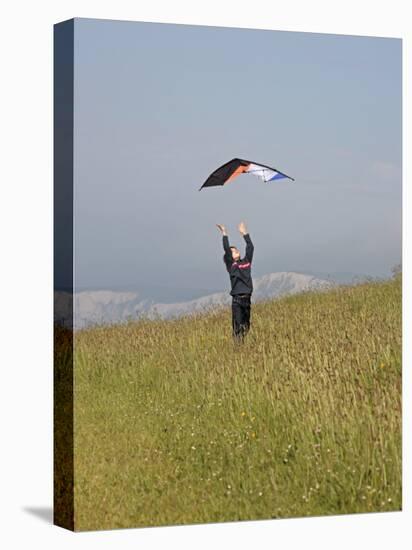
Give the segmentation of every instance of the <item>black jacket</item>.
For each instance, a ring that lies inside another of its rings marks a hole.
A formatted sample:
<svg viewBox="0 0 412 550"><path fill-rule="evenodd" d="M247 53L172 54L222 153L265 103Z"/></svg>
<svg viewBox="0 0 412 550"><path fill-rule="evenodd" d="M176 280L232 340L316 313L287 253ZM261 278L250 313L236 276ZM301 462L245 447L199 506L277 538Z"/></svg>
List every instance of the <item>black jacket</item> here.
<svg viewBox="0 0 412 550"><path fill-rule="evenodd" d="M224 260L227 270L230 276L231 288L230 294L233 296L241 294L246 294L251 295L253 291L253 287L251 273L251 269L254 247L249 234L245 234L244 238L246 242L246 248L245 257L236 262L233 259L228 237L223 235Z"/></svg>

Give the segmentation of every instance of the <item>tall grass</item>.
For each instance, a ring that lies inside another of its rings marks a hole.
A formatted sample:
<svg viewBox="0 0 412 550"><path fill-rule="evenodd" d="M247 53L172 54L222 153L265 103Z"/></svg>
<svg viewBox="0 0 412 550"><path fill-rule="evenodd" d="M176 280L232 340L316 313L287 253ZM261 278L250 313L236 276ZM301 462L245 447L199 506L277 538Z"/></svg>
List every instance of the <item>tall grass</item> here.
<svg viewBox="0 0 412 550"><path fill-rule="evenodd" d="M292 296L254 305L252 312L252 328L243 347L232 343L229 308L206 315L169 321L140 321L122 326L100 327L80 331L75 337L75 530L305 516L391 510L401 509L401 281L397 279Z"/></svg>

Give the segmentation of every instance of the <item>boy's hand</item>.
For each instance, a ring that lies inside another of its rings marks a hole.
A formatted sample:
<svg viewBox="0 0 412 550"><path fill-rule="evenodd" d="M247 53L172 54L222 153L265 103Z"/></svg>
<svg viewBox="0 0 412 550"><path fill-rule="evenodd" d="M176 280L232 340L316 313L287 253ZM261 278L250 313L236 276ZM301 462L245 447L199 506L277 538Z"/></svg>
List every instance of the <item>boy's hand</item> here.
<svg viewBox="0 0 412 550"><path fill-rule="evenodd" d="M243 235L247 234L247 230L246 226L244 222L241 222L238 226L238 228L239 232Z"/></svg>
<svg viewBox="0 0 412 550"><path fill-rule="evenodd" d="M227 235L226 228L223 224L216 224L216 225L220 231L221 231L222 235Z"/></svg>

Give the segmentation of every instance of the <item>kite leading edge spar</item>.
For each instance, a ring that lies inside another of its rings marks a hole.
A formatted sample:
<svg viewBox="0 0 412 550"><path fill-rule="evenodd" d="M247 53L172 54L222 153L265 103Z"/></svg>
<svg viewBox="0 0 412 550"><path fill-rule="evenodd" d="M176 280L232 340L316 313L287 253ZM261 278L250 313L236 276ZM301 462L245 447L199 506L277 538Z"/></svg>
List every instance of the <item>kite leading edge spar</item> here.
<svg viewBox="0 0 412 550"><path fill-rule="evenodd" d="M205 187L218 186L224 185L243 173L250 173L255 175L265 182L286 178L294 181L294 178L292 178L274 168L265 165L242 159L234 158L217 169L208 177L199 190Z"/></svg>

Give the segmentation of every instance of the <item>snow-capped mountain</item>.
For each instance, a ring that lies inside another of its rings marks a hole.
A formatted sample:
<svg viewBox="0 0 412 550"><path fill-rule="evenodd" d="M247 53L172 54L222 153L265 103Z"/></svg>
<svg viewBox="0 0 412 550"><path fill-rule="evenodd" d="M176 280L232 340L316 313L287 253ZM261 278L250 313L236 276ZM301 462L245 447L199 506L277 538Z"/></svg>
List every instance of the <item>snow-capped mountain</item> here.
<svg viewBox="0 0 412 550"><path fill-rule="evenodd" d="M99 323L116 323L141 317L167 319L189 314L206 312L218 307L227 306L232 302L228 291L210 294L193 300L175 303L156 303L152 300L145 298L137 292L100 291L83 291L74 294L73 299L75 322L76 329ZM332 287L333 283L313 276L291 272L271 273L254 279L254 289L252 300L254 302L309 290L324 289ZM65 292L55 292L55 303L56 321L64 322L70 319L70 313L72 305L72 299L70 294Z"/></svg>

